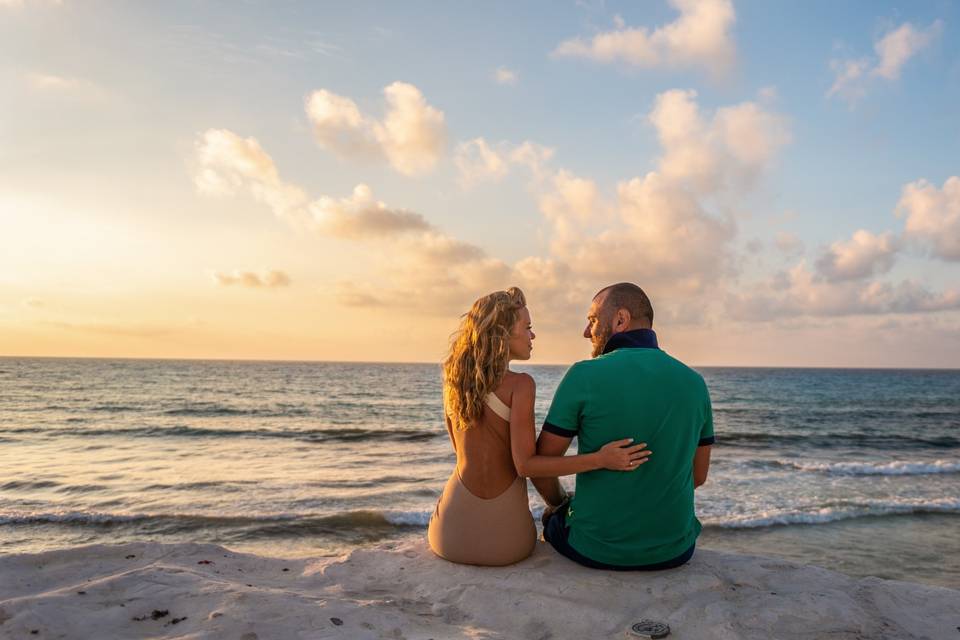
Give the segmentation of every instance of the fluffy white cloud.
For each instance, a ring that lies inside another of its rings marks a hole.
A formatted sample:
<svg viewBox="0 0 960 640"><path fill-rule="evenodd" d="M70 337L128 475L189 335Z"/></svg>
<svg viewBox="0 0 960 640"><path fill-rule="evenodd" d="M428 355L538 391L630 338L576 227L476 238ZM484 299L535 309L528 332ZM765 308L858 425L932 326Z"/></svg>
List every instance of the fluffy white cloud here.
<svg viewBox="0 0 960 640"><path fill-rule="evenodd" d="M562 281L562 286L534 285L534 290L554 313L573 312L573 300L588 300L600 285L621 280L637 281L652 294L662 293L661 317L687 322L699 321L714 302L715 294L707 295L736 274L737 264L733 243L737 227L731 217L715 214L708 204L720 188L728 201L736 201L775 159L777 151L790 137L784 120L751 102L722 108L709 117L701 114L693 92L674 90L659 95L649 116L663 148L656 171L618 183L615 198L607 199L594 181L560 170L543 183L538 205L548 225L550 257L531 259L515 265L518 281L536 280L521 275L535 274L545 282Z"/></svg>
<svg viewBox="0 0 960 640"><path fill-rule="evenodd" d="M353 306L393 306L447 313L457 310L476 292L509 286L511 268L501 261L490 257L479 247L444 234L415 212L391 208L376 199L368 186L360 183L347 198L320 197L310 200L302 189L282 180L272 159L254 138L243 138L228 130L212 129L202 134L197 144L195 181L201 192L216 196L244 190L269 207L274 214L298 229L371 244L371 262L380 267L382 275L377 286L343 282L334 293L342 304ZM215 274L214 279L222 285L239 284L247 286L281 286L283 278L246 272Z"/></svg>
<svg viewBox="0 0 960 640"><path fill-rule="evenodd" d="M290 277L285 272L278 270L269 270L259 274L254 272L236 270L231 273L214 272L212 276L215 283L221 286L231 286L236 285L251 288L276 288L288 286L291 282Z"/></svg>
<svg viewBox="0 0 960 640"><path fill-rule="evenodd" d="M856 280L885 273L893 267L898 249L898 242L890 232L877 235L865 230L857 230L848 241L836 241L822 252L816 263L816 270L821 277L830 281Z"/></svg>
<svg viewBox="0 0 960 640"><path fill-rule="evenodd" d="M553 149L528 141L515 145L508 142L502 142L492 145L483 138L479 137L459 144L455 153L454 162L459 174L460 186L469 187L485 181L497 181L507 175L512 165L526 166L538 180L543 174L545 165L553 155Z"/></svg>
<svg viewBox="0 0 960 640"><path fill-rule="evenodd" d="M383 89L388 109L382 121L364 114L353 100L325 90L314 91L307 99L306 112L312 124L317 141L323 147L343 156L368 159L383 158L395 169L405 175L418 175L431 171L446 149L447 131L443 112L429 105L418 88L408 83L394 82Z"/></svg>
<svg viewBox="0 0 960 640"><path fill-rule="evenodd" d="M560 170L553 176L549 189L539 197L539 209L551 224L553 233L553 250L563 252L566 245L579 245L584 236L584 232L591 224L595 227L608 219L610 207L601 201L598 187L594 181L578 177L566 170Z"/></svg>
<svg viewBox="0 0 960 640"><path fill-rule="evenodd" d="M828 97L836 96L844 99L852 105L865 96L869 79L876 78L895 80L899 78L903 67L907 61L932 43L942 33L943 23L937 19L927 28L919 29L908 22L890 31L875 42L874 47L877 57L873 59L866 57L831 60L830 65L836 78L827 93Z"/></svg>
<svg viewBox="0 0 960 640"><path fill-rule="evenodd" d="M506 67L498 67L493 74L494 79L498 84L514 86L519 82L519 73Z"/></svg>
<svg viewBox="0 0 960 640"><path fill-rule="evenodd" d="M269 206L274 214L292 224L306 224L305 206L309 200L302 189L282 181L271 157L262 148L255 138L243 138L233 132L223 129L210 129L203 133L196 143L196 159L197 165L194 177L195 184L201 193L209 195L229 195L246 188L253 197Z"/></svg>
<svg viewBox="0 0 960 640"><path fill-rule="evenodd" d="M897 208L897 215L906 216L905 229L906 237L927 249L935 256L948 261L960 261L960 177L952 176L945 181L942 190L922 179L906 185L903 189Z"/></svg>
<svg viewBox="0 0 960 640"><path fill-rule="evenodd" d="M481 136L458 145L455 156L455 164L459 172L461 185L468 186L486 180L497 180L506 175L508 171L507 160L498 152L492 148Z"/></svg>
<svg viewBox="0 0 960 640"><path fill-rule="evenodd" d="M789 128L785 118L751 101L718 109L711 119L702 115L697 104L695 91L674 89L659 94L647 118L656 130L664 152L660 160L660 170L667 179L683 182L703 193L714 192L726 186L747 186L772 163L778 150L790 140Z"/></svg>
<svg viewBox="0 0 960 640"><path fill-rule="evenodd" d="M670 0L670 4L681 13L675 21L651 30L647 27L629 28L618 18L613 30L597 34L588 40L577 37L562 42L554 51L554 55L561 56L583 57L606 63L620 62L643 68L664 67L679 68L702 67L717 75L727 72L735 62L736 50L730 31L735 21L735 12L731 0Z"/></svg>
<svg viewBox="0 0 960 640"><path fill-rule="evenodd" d="M311 219L321 231L334 236L350 238L359 238L375 236L391 236L410 231L425 231L432 227L420 214L409 211L388 208L383 202L375 200L371 190L366 184L360 184L355 187L351 197L338 199L322 196L308 205Z"/></svg>
<svg viewBox="0 0 960 640"><path fill-rule="evenodd" d="M760 322L786 318L863 315L927 313L960 309L960 289L937 293L914 281L907 280L895 284L877 281L864 283L854 281L832 282L818 277L802 262L786 273L777 274L769 281L758 285L746 292L728 295L725 312L733 319Z"/></svg>
<svg viewBox="0 0 960 640"><path fill-rule="evenodd" d="M710 215L696 196L665 176L652 172L641 178L635 178L618 186L621 215L630 231L637 271L646 273L649 278L669 278L672 284L694 291L699 291L702 285L724 276L728 267L728 244L733 239L735 230L733 222Z"/></svg>
<svg viewBox="0 0 960 640"><path fill-rule="evenodd" d="M729 274L732 268L731 242L735 231L734 222L708 214L695 194L657 172L619 183L614 202L606 202L594 181L561 171L555 177L548 192L540 198L540 208L550 225L550 258L530 258L517 264L515 270L519 282L528 282L543 306L556 315L576 312L604 284L624 280L637 282L650 292L667 292L675 308L668 305L662 308L673 316L683 308L696 316L709 301L702 295L708 286Z"/></svg>
<svg viewBox="0 0 960 640"><path fill-rule="evenodd" d="M194 180L201 193L213 195L231 194L241 189L247 189L254 198L268 206L276 216L298 228L315 231L334 236L352 238L393 236L412 231L424 231L431 228L424 218L417 213L389 208L382 202L376 200L368 186L363 184L357 185L350 197L339 199L324 196L311 201L301 188L283 181L272 159L254 138L243 138L228 130L212 129L203 134L197 144L197 167Z"/></svg>

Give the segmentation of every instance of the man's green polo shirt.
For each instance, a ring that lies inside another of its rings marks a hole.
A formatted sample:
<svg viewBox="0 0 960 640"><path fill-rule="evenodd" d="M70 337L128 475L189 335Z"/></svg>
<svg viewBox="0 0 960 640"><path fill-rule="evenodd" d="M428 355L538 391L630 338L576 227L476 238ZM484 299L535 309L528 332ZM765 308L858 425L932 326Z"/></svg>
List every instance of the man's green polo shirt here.
<svg viewBox="0 0 960 640"><path fill-rule="evenodd" d="M562 436L579 438L579 453L593 453L610 441L632 437L635 443L646 442L653 455L633 472L598 470L577 474L575 494L567 514L570 545L583 555L598 562L621 566L646 565L670 560L686 552L694 543L702 528L694 512L693 459L697 447L714 443L711 402L702 376L658 348L654 331L643 329L616 334L610 338L601 357L575 363L566 373L555 394L542 430Z"/></svg>

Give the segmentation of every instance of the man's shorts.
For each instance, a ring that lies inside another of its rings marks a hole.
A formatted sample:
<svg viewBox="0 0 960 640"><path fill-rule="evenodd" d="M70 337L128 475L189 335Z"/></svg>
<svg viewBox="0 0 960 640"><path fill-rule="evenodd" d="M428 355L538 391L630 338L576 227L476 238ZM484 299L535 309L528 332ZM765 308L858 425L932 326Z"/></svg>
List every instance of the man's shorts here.
<svg viewBox="0 0 960 640"><path fill-rule="evenodd" d="M611 565L593 560L581 554L568 543L569 530L566 524L567 503L559 507L552 513L544 524L543 538L558 552L569 559L589 568L619 571L653 571L669 569L678 567L690 560L694 553L695 543L686 551L673 559L653 564L627 566Z"/></svg>

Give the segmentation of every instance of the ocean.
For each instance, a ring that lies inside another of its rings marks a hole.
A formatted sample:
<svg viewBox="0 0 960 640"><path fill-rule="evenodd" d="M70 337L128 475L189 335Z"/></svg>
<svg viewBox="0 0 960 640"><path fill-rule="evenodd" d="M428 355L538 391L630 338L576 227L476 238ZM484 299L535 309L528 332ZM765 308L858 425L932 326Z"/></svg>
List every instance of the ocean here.
<svg viewBox="0 0 960 640"><path fill-rule="evenodd" d="M238 550L276 556L322 556L340 554L356 546L425 535L426 524L455 461L442 420L439 365L415 364L0 358L0 553L23 553L83 544L141 540L212 542ZM699 547L782 557L846 572L960 588L960 371L725 368L701 368L713 400L717 439L708 484L697 491L697 510L704 527ZM565 366L516 366L532 375L538 383L537 425L542 421ZM542 508L531 486L531 507L536 515Z"/></svg>

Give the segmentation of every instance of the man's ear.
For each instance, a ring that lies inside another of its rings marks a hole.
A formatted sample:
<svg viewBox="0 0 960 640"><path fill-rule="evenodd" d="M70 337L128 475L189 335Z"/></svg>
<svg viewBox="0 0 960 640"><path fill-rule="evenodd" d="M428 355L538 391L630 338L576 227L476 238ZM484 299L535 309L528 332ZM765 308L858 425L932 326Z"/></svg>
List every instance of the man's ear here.
<svg viewBox="0 0 960 640"><path fill-rule="evenodd" d="M619 309L616 314L615 323L615 329L623 331L627 329L631 324L632 319L630 313L625 309Z"/></svg>

